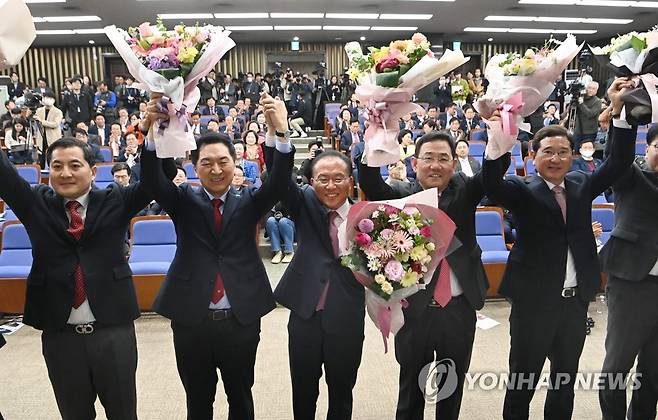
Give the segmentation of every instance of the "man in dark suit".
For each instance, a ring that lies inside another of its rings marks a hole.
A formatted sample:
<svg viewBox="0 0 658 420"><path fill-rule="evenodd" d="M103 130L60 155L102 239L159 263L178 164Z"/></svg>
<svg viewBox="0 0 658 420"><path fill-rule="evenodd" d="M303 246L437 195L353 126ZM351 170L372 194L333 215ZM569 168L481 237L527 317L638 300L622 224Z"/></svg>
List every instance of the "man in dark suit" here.
<svg viewBox="0 0 658 420"><path fill-rule="evenodd" d="M469 155L469 145L468 141L462 139L456 142L456 155L457 165L454 171L458 173L463 173L467 176L472 176L481 170L481 165L479 161L473 157Z"/></svg>
<svg viewBox="0 0 658 420"><path fill-rule="evenodd" d="M71 81L71 85L72 89L69 94L65 96L62 105L62 110L64 114L71 122L71 126L74 127L80 122L89 123L91 119L93 106L93 98L81 91L81 87L82 83L80 78L74 77Z"/></svg>
<svg viewBox="0 0 658 420"><path fill-rule="evenodd" d="M162 163L151 150L144 150L141 157L142 181L174 222L177 234L177 252L154 304L154 310L171 320L178 369L187 397L188 419L212 419L217 380L217 367L220 371L229 403L229 419L254 419L253 398L251 392L254 380L254 366L260 331L260 318L275 308L274 296L254 238L257 223L276 203L285 192L292 171L293 155L287 136L287 113L283 102L267 96L262 101L270 121L268 128L272 137L277 136L277 143L268 177L260 188L246 187L238 193L230 186L235 168L235 150L231 141L223 135L213 133L201 136L192 157L202 188L195 189L188 184L175 185L164 178ZM157 114L157 94L148 107L153 118L166 119L167 115ZM147 149L153 148L149 141Z"/></svg>
<svg viewBox="0 0 658 420"><path fill-rule="evenodd" d="M434 360L452 359L458 379L456 391L449 397L437 403L436 414L439 419L458 419L463 391L464 376L469 367L476 325L476 310L483 307L488 282L480 257L481 251L476 241L475 230L475 210L484 195L481 172L470 178L461 173L455 174L456 160L455 145L447 133L435 131L418 138L412 164L418 177L408 185L389 186L382 180L379 168L366 167L359 158L359 183L369 200L397 199L431 188L437 188L439 192L439 206L456 224L455 235L461 245L444 260L427 287L408 298L409 307L404 310L405 324L395 337L396 359L400 365L399 394L396 419L422 419L425 405L424 395L418 385L421 369ZM443 281L440 287L436 287L440 277ZM501 178L506 169L499 169Z"/></svg>
<svg viewBox="0 0 658 420"><path fill-rule="evenodd" d="M295 224L298 241L298 250L275 290L275 296L278 302L291 310L288 326L289 341L288 345L293 394L294 420L314 420L315 416L319 382L324 367L329 394L329 403L327 419L350 419L352 415L353 398L352 393L361 359L364 334L365 295L363 286L355 279L351 271L340 264L338 245L338 227L346 219L351 204L348 198L354 186L351 160L342 153L335 151L325 151L314 158L311 165L311 184L300 188L292 179L283 200L284 206L290 210ZM271 154L271 148L265 148L266 157Z"/></svg>
<svg viewBox="0 0 658 420"><path fill-rule="evenodd" d="M499 292L512 300L510 320L510 377L503 410L503 419L528 419L530 402L546 358L551 360L550 385L544 408L544 416L548 419L570 419L573 409L574 385L580 357L584 345L588 303L600 288L600 272L591 220L591 201L611 185L632 164L636 131L617 118L612 132L613 144L610 156L594 173L570 172L574 140L562 126L548 126L535 133L533 145L537 175L525 178L511 177L505 180L499 175L510 163L509 152L498 158L484 161L482 171L486 194L492 200L503 205L512 212L517 232L515 244L510 254ZM633 83L618 78L608 92L613 108L613 115L619 115L623 106L620 93Z"/></svg>
<svg viewBox="0 0 658 420"><path fill-rule="evenodd" d="M111 132L111 128L109 124L106 123L105 116L102 114L97 114L94 119L95 119L95 124L90 126L88 130L88 134L90 138L94 138L98 140L91 142L96 142L98 146L105 146L109 145L109 141Z"/></svg>
<svg viewBox="0 0 658 420"><path fill-rule="evenodd" d="M634 163L613 186L615 197L615 225L610 238L601 251L602 271L609 273L606 289L608 312L607 335L605 344L606 354L601 372L607 380L599 393L599 398L604 420L620 420L626 418L626 385L614 386L615 378L626 377L637 359L636 372L639 376L640 387L634 390L628 413L629 420L652 419L656 418L656 402L658 398L658 357L658 283L658 244L655 239L658 235L658 226L655 220L655 210L658 204L658 126L653 126L647 133L647 149L644 169Z"/></svg>
<svg viewBox="0 0 658 420"><path fill-rule="evenodd" d="M582 171L588 173L592 173L601 166L603 160L594 157L595 148L594 147L594 142L590 139L586 139L580 143L579 154L580 152L580 157L573 160L572 166L571 170L576 171Z"/></svg>
<svg viewBox="0 0 658 420"><path fill-rule="evenodd" d="M84 142L91 151L94 160L94 164L104 162L104 158L100 150L100 147L95 143L89 142L87 132L83 129L79 128L75 128L73 131L75 138L79 140Z"/></svg>
<svg viewBox="0 0 658 420"><path fill-rule="evenodd" d="M363 141L363 137L358 119L352 118L350 122L349 130L342 133L340 140L340 149L345 152L350 152L353 145Z"/></svg>
<svg viewBox="0 0 658 420"><path fill-rule="evenodd" d="M467 105L464 109L464 117L461 121L460 127L465 134L467 138L472 130L480 129L480 117L476 114L475 110L472 105Z"/></svg>
<svg viewBox="0 0 658 420"><path fill-rule="evenodd" d="M24 83L19 80L19 76L16 71L12 71L10 75L10 79L11 83L8 86L8 98L15 101L18 98L22 97L27 87Z"/></svg>
<svg viewBox="0 0 658 420"><path fill-rule="evenodd" d="M91 188L95 171L92 151L84 142L71 138L63 138L53 143L46 152L50 171L50 186L41 184L33 188L21 178L4 154L0 152L0 196L12 209L25 226L30 237L34 259L27 283L24 323L42 331L43 354L61 416L66 420L95 418L94 402L98 396L109 419L137 419L135 376L137 364L137 352L133 322L139 315L131 270L125 258L124 241L131 218L149 203L150 197L139 183L124 188L114 184L103 190Z"/></svg>

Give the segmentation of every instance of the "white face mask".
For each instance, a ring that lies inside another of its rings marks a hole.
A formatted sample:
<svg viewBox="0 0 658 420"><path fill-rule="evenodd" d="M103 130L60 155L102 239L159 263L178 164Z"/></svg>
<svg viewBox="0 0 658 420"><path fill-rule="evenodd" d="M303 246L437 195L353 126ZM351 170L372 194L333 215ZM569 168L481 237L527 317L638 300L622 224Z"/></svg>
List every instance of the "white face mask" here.
<svg viewBox="0 0 658 420"><path fill-rule="evenodd" d="M55 102L55 99L53 98L49 98L47 97L42 100L43 105L48 106L53 106Z"/></svg>
<svg viewBox="0 0 658 420"><path fill-rule="evenodd" d="M590 150L580 150L581 157L582 156L586 158L590 158L594 155L594 151Z"/></svg>

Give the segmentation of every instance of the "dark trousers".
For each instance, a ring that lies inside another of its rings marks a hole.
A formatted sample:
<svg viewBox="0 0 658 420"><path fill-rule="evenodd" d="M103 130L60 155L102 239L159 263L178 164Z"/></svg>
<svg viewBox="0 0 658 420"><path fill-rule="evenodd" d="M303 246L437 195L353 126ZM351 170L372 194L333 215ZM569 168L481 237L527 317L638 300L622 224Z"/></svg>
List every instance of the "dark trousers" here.
<svg viewBox="0 0 658 420"><path fill-rule="evenodd" d="M213 405L215 398L218 377L216 368L219 368L227 397L229 408L229 420L254 420L253 398L251 391L254 381L254 367L260 332L260 321L247 325L240 325L233 316L223 320L213 320L208 316L200 324L193 326L184 326L171 321L178 372L186 392L187 420L211 420L213 416Z"/></svg>
<svg viewBox="0 0 658 420"><path fill-rule="evenodd" d="M655 419L658 399L658 280L654 277L638 282L629 282L610 275L606 288L608 307L608 315L607 334L605 344L606 354L602 370L603 378L607 379L598 394L604 420L622 420L626 418L626 387L615 386L614 380L621 374L625 379L638 357L636 372L641 375L638 379L640 385L638 389L634 389L630 406L628 410L628 419L633 420Z"/></svg>
<svg viewBox="0 0 658 420"><path fill-rule="evenodd" d="M310 319L305 320L291 312L288 325L289 341L289 357L293 396L293 411L295 420L314 420L319 389L319 381L322 375L323 364L328 388L328 420L348 420L352 418L353 395L352 391L357 379L357 372L360 365L364 336L363 331L337 334L331 334L325 331L322 324L322 311L315 313Z"/></svg>
<svg viewBox="0 0 658 420"><path fill-rule="evenodd" d="M544 407L544 420L556 420L571 419L573 408L574 384L586 335L587 304L577 296L570 298L561 298L558 304L553 304L549 307L544 307L536 300L525 302L513 302L510 318L510 326L511 346L509 359L510 369L510 378L504 401L503 416L504 420L527 420L529 415L529 406L547 356L551 363L550 383Z"/></svg>
<svg viewBox="0 0 658 420"><path fill-rule="evenodd" d="M448 397L436 402L436 419L458 419L460 410L465 375L469 368L476 326L476 313L464 297L458 297L452 299L445 308L435 307L427 307L421 316L411 319L405 319L405 324L395 336L395 347L396 359L400 365L399 388L399 395L396 416L396 420L422 420L425 406L425 390L420 388L419 382L426 383L425 378L420 381L419 376L424 367L436 360L451 359L454 365L457 377L457 385L455 391Z"/></svg>
<svg viewBox="0 0 658 420"><path fill-rule="evenodd" d="M96 418L94 405L97 395L102 404L109 420L137 419L136 406L136 391L135 376L137 364L137 350L134 323L120 325L96 327L93 333L84 335L78 334L71 329L60 331L43 331L42 336L42 349L48 372L62 420L87 420Z"/></svg>

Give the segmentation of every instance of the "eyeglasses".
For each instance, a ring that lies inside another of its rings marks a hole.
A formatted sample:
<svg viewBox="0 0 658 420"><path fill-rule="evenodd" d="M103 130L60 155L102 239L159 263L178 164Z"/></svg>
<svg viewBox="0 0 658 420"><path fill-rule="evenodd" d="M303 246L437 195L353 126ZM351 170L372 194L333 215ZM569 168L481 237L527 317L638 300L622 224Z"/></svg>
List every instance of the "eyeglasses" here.
<svg viewBox="0 0 658 420"><path fill-rule="evenodd" d="M447 156L442 156L437 158L431 157L423 157L418 159L423 162L426 165L430 165L434 163L440 165L445 166L452 162L453 160L454 159Z"/></svg>
<svg viewBox="0 0 658 420"><path fill-rule="evenodd" d="M323 176L321 176L313 179L322 186L328 186L330 182L334 181L332 182L337 186L341 185L346 182L348 178L346 177L341 176L332 178Z"/></svg>
<svg viewBox="0 0 658 420"><path fill-rule="evenodd" d="M556 156L560 159L563 160L567 159L568 157L572 155L571 151L569 150L560 150L556 152L555 151L551 151L541 150L540 153L546 157L546 158L551 159Z"/></svg>

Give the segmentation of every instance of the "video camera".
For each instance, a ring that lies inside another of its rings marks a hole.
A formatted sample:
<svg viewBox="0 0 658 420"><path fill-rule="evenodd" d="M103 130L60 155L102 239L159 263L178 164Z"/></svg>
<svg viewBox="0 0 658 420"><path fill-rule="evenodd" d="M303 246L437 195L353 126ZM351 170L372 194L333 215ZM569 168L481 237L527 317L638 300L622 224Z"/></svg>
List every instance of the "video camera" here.
<svg viewBox="0 0 658 420"><path fill-rule="evenodd" d="M43 98L40 92L35 90L25 90L23 96L16 99L16 104L19 108L24 106L28 108L33 112L40 106Z"/></svg>

